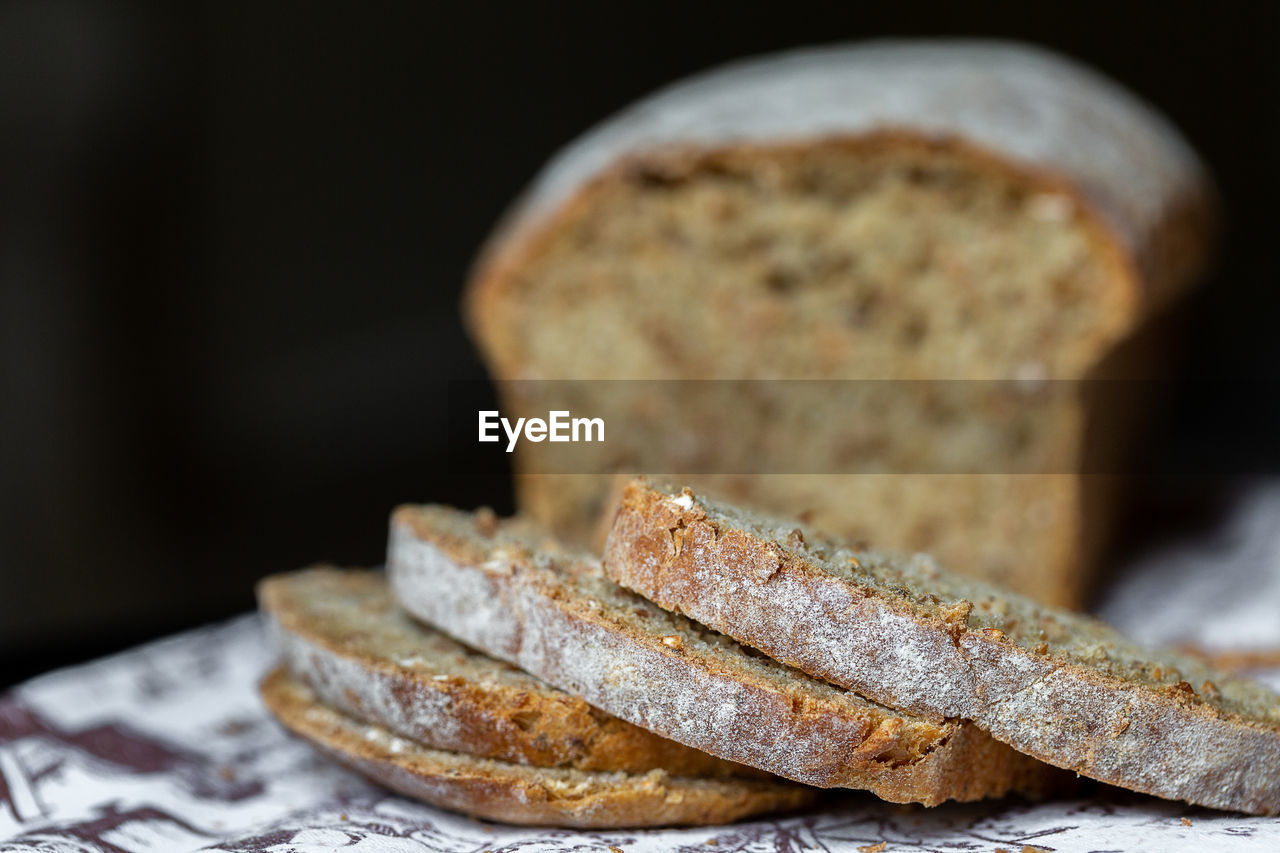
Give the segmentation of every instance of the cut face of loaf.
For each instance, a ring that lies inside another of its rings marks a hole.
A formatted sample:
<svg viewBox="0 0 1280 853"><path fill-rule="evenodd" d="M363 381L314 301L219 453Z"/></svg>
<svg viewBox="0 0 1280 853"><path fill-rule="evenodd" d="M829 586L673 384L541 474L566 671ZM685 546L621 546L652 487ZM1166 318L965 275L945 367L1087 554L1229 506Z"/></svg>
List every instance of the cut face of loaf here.
<svg viewBox="0 0 1280 853"><path fill-rule="evenodd" d="M639 479L626 489L603 558L609 575L623 586L817 677L929 717L970 719L1001 741L1052 764L1123 787L1207 806L1264 814L1280 813L1280 698L1264 688L1173 652L1144 650L1096 620L1038 604L1004 589L950 574L926 556L902 557L847 547L795 522L764 517L681 490L656 488Z"/></svg>
<svg viewBox="0 0 1280 853"><path fill-rule="evenodd" d="M639 773L658 768L677 776L763 775L759 771L721 760L656 735L597 710L582 701L504 663L474 651L414 621L394 604L382 572L319 567L268 578L257 587L260 606L289 674L315 692L320 700L347 716L382 727L425 746L536 766Z"/></svg>
<svg viewBox="0 0 1280 853"><path fill-rule="evenodd" d="M972 726L897 712L787 668L622 590L602 576L596 561L558 548L532 526L519 521L498 523L442 507L401 507L393 516L387 567L395 597L409 612L464 642L515 665L619 717L691 747L818 787L859 787L896 802L936 804L947 799L969 800L1016 791L1036 793L1057 780L1045 766L996 743Z"/></svg>
<svg viewBox="0 0 1280 853"><path fill-rule="evenodd" d="M514 824L596 828L718 824L769 812L793 809L813 802L816 792L786 783L741 779L701 779L673 777L658 769L644 774L594 772L563 768L538 768L427 747L399 737L384 728L355 720L321 703L313 692L280 669L265 678L260 691L267 707L285 727L306 740L334 760L391 789L431 804L481 818Z"/></svg>
<svg viewBox="0 0 1280 853"><path fill-rule="evenodd" d="M1103 374L1146 376L1150 367L1111 355L1193 279L1208 253L1208 193L1202 169L1176 131L1138 99L1084 68L1030 47L995 43L888 43L805 51L741 63L682 82L629 108L573 144L549 165L485 250L467 294L468 323L498 379L676 379L1071 380ZM869 525L886 546L934 548L961 572L998 579L1055 603L1077 604L1108 518L1107 492L1075 481L1086 424L1099 412L1082 402L1039 430L1070 449L1037 481L1013 475L998 452L965 477L930 477L931 470L863 475L737 478L733 497L782 512L798 498L822 525L857 537ZM894 414L818 404L808 414L813 427L798 433L746 402L725 406L698 391L673 387L667 393L694 434L663 432L663 420L643 421L644 399L617 411L607 446L578 446L579 469L745 473L732 466L755 447L769 446L768 471L813 475L808 455L825 452L842 472L869 470L899 449L946 444L955 428L926 422L888 429L880 442L852 443L845 424ZM603 479L564 477L517 452L521 507L579 541L588 535L607 488ZM503 402L518 417L546 412L509 392ZM604 416L607 402L585 393L581 413ZM1120 442L1124 424L1102 423L1099 428Z"/></svg>
<svg viewBox="0 0 1280 853"><path fill-rule="evenodd" d="M502 364L528 364L528 378L1012 378L1018 370L1041 377L1078 377L1136 321L1142 301L1116 246L1071 189L996 163L959 145L899 134L865 139L642 154L591 183L501 282L477 285L471 319L491 355Z"/></svg>

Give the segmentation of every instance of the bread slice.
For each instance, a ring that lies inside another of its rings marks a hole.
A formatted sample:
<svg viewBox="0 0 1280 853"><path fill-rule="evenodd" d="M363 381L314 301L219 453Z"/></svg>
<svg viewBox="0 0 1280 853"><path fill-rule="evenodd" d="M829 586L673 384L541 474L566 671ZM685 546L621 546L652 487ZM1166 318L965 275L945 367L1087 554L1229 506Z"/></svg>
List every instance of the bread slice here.
<svg viewBox="0 0 1280 853"><path fill-rule="evenodd" d="M1280 814L1280 698L1264 688L1170 651L1145 651L1097 620L1043 606L994 586L949 574L927 556L901 557L846 547L795 523L759 516L695 495L691 490L659 489L639 479L627 488L609 537L604 562L609 575L624 586L817 677L933 719L971 719L998 739L1049 763L1123 787L1203 805L1260 814Z"/></svg>
<svg viewBox="0 0 1280 853"><path fill-rule="evenodd" d="M468 326L496 379L506 415L541 417L554 408L606 419L613 431L604 444L521 444L515 452L520 508L564 535L587 537L607 491L606 471L742 475L731 483L704 476L694 484L776 512L802 506L824 530L934 553L966 574L999 581L1053 604L1079 605L1108 531L1117 481L1083 476L1112 470L1084 458L1090 422L1116 447L1124 430L1110 407L1081 398L1014 440L1062 443L1064 454L1047 467L1027 474L1000 451L976 458L972 473L910 465L919 451L961 445L954 418L929 417L930 384L937 380L1078 380L1098 376L1160 377L1167 364L1151 324L1197 277L1212 246L1211 190L1204 169L1177 130L1136 96L1087 67L1023 43L933 40L837 45L744 60L697 75L641 100L573 142L547 165L489 240L467 289ZM783 406L742 394L726 402L694 380L880 380L886 403L852 406L835 393L808 409L783 382ZM609 382L589 382L557 398L555 383L520 383L524 380L670 379L660 394L633 383L623 401ZM999 425L1004 409L995 401L963 414ZM575 468L557 466L554 452L570 445Z"/></svg>
<svg viewBox="0 0 1280 853"><path fill-rule="evenodd" d="M816 791L780 781L675 777L659 769L640 774L532 767L428 747L398 737L384 728L357 721L321 703L313 692L280 669L268 675L259 689L268 708L285 727L307 740L336 761L393 790L440 807L503 823L600 828L719 824L769 812L793 809L814 802Z"/></svg>
<svg viewBox="0 0 1280 853"><path fill-rule="evenodd" d="M394 604L382 572L319 567L267 578L257 586L260 606L290 675L311 688L323 702L350 717L382 727L426 746L534 766L639 773L659 768L678 776L766 775L754 769L727 762L679 744L611 716L504 663L471 650L433 630L414 622Z"/></svg>
<svg viewBox="0 0 1280 853"><path fill-rule="evenodd" d="M472 646L507 661L630 722L705 752L815 786L864 788L887 800L934 805L948 799L972 800L1013 791L1036 793L1055 780L1045 766L999 744L972 725L900 713L803 675L620 589L602 575L598 560L558 549L537 527L520 520L502 523L439 506L404 507L393 513L387 566L394 595L408 611Z"/></svg>

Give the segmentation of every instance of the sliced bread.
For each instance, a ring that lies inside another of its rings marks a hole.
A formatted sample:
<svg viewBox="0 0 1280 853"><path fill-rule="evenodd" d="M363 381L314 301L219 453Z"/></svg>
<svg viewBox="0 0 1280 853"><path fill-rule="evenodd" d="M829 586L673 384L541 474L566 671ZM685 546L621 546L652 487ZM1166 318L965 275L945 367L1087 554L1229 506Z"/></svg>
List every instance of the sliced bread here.
<svg viewBox="0 0 1280 853"><path fill-rule="evenodd" d="M358 721L321 703L315 693L280 669L267 676L260 690L268 709L288 728L340 763L393 790L437 806L504 823L595 828L719 824L762 813L796 808L814 801L816 791L787 783L744 779L703 779L671 776L659 769L640 774L532 767L428 747L396 736L387 729Z"/></svg>
<svg viewBox="0 0 1280 853"><path fill-rule="evenodd" d="M765 775L759 771L727 762L659 736L593 708L584 702L508 665L467 648L436 631L416 623L394 604L382 572L319 567L266 578L258 587L259 604L290 674L313 690L321 700L346 715L382 727L426 746L541 767L570 767L582 770L640 773L657 768L679 776Z"/></svg>
<svg viewBox="0 0 1280 853"><path fill-rule="evenodd" d="M610 576L624 586L814 676L933 719L971 719L1001 741L1052 764L1123 787L1203 805L1262 814L1280 813L1280 697L1259 686L1173 652L1144 650L1097 620L1038 604L1001 588L949 574L926 555L903 557L847 547L794 523L757 515L694 494L690 489L658 489L639 479L626 489L608 540L604 562Z"/></svg>
<svg viewBox="0 0 1280 853"><path fill-rule="evenodd" d="M995 742L974 726L894 711L781 665L625 591L604 577L596 559L560 549L535 526L522 521L495 523L491 515L473 515L438 506L398 508L393 517L387 565L394 596L408 611L464 642L511 663L630 722L705 752L813 785L867 789L890 801L935 804L948 799L971 800L1016 790L1035 794L1055 779L1046 766Z"/></svg>

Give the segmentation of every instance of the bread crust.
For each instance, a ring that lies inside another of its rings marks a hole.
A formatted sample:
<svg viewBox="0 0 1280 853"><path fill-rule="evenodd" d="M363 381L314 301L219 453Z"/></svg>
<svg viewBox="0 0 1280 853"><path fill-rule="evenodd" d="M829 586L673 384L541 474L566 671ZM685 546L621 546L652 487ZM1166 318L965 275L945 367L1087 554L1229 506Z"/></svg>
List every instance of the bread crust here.
<svg viewBox="0 0 1280 853"><path fill-rule="evenodd" d="M259 689L268 708L286 728L305 739L334 760L391 789L430 804L481 818L513 824L589 828L643 827L720 824L763 813L799 808L816 800L816 791L787 783L740 779L689 779L654 770L644 774L607 773L566 769L534 768L425 747L396 737L387 730L355 721L318 702L314 694L280 669L268 675Z"/></svg>
<svg viewBox="0 0 1280 853"><path fill-rule="evenodd" d="M290 674L316 692L320 700L346 715L382 727L425 746L536 766L639 773L659 768L677 776L765 776L758 770L727 762L676 743L590 707L586 702L457 644L398 612L381 572L318 567L264 579L258 586L259 605Z"/></svg>
<svg viewBox="0 0 1280 853"><path fill-rule="evenodd" d="M971 602L961 601L924 608L904 589L894 592L833 573L798 547L764 536L713 511L690 491L660 490L639 479L627 488L608 539L604 561L608 574L620 584L819 678L862 692L888 705L931 716L971 719L999 740L1051 764L1122 787L1197 804L1264 815L1280 813L1280 698L1268 719L1254 719L1215 704L1189 685L1161 686L1139 683L1047 651L1039 652L1013 643L1000 628L970 625ZM817 538L796 527L798 543ZM1041 612L1071 620L1066 614L1044 607ZM1214 675L1218 684L1231 683L1231 675Z"/></svg>
<svg viewBox="0 0 1280 853"><path fill-rule="evenodd" d="M796 673L779 684L699 647L693 638L662 625L647 631L537 565L531 555L508 542L486 542L459 531L459 516L441 508L400 507L393 516L387 566L395 596L409 612L468 643L550 682L619 717L705 752L815 786L862 788L890 801L935 805L947 799L971 800L1018 791L1038 794L1061 780L1043 765L998 744L972 726L943 720L933 723L884 708L842 691L832 692ZM599 567L579 562L579 570L595 574Z"/></svg>

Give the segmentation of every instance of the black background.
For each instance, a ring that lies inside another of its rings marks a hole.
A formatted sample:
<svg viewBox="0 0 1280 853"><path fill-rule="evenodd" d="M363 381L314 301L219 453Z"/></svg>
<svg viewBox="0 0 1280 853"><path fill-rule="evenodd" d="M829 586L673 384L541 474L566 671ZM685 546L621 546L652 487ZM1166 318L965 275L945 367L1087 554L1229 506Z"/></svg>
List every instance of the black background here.
<svg viewBox="0 0 1280 853"><path fill-rule="evenodd" d="M1277 271L1276 4L885 3L444 5L421 2L335 5L9 0L0 14L0 684L252 606L252 581L266 573L320 560L367 564L380 560L388 508L409 499L511 508L505 477L449 477L443 411L446 382L484 376L457 320L458 293L474 251L505 206L554 150L601 118L665 82L731 58L785 47L887 35L986 35L1038 41L1098 66L1153 101L1184 130L1218 177L1229 222L1221 265L1193 302L1194 332L1181 371L1205 380L1180 398L1167 448L1224 445L1266 468L1275 456L1279 299ZM1135 515L1135 530L1182 524L1179 506L1164 505L1156 522ZM1228 389L1208 407L1198 395L1221 380Z"/></svg>

